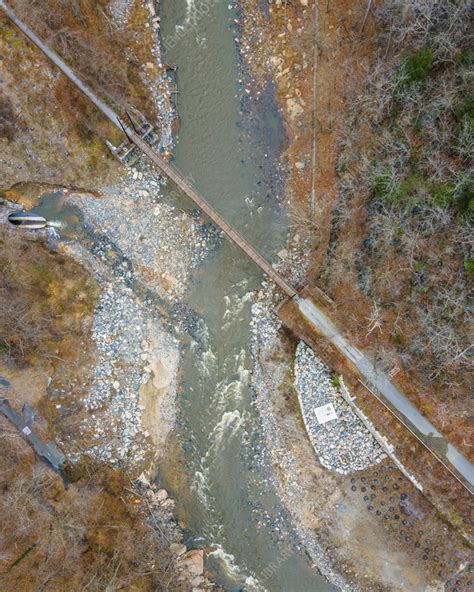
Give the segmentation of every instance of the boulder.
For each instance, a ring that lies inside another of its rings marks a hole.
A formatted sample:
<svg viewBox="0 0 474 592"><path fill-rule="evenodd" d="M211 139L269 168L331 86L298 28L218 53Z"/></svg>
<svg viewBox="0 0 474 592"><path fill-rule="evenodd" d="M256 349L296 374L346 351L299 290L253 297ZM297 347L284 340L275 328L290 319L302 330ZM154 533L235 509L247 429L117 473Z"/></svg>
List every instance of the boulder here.
<svg viewBox="0 0 474 592"><path fill-rule="evenodd" d="M204 554L202 549L194 549L188 552L182 557L181 563L186 569L189 573L193 575L198 576L202 575L204 571Z"/></svg>

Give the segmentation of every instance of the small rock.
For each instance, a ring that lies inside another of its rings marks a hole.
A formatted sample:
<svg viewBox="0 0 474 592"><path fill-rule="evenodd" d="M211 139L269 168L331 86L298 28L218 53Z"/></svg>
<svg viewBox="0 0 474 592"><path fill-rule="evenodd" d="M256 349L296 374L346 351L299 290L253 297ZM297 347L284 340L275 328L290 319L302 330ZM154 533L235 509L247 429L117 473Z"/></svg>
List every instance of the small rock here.
<svg viewBox="0 0 474 592"><path fill-rule="evenodd" d="M304 110L300 103L297 99L289 98L288 98L286 102L288 112L291 118L294 119L301 115L304 111Z"/></svg>
<svg viewBox="0 0 474 592"><path fill-rule="evenodd" d="M168 494L166 490L165 489L162 489L158 490L155 496L155 499L159 502L163 502L168 498Z"/></svg>
<svg viewBox="0 0 474 592"><path fill-rule="evenodd" d="M173 509L175 505L175 501L173 499L169 498L162 502L161 501L161 506L166 509Z"/></svg>

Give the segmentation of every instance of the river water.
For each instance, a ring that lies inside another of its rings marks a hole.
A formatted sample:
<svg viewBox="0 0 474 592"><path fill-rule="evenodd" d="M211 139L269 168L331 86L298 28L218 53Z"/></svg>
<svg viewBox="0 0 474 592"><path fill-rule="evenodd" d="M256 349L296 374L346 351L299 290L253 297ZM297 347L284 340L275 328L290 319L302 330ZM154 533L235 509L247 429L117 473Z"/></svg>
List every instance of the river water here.
<svg viewBox="0 0 474 592"><path fill-rule="evenodd" d="M288 592L323 591L333 589L308 563L270 482L270 471L266 466L258 415L252 405L250 382L251 361L249 352L251 292L261 283L261 272L224 238L220 247L196 273L185 302L198 316L199 322L191 338L184 338L178 438L184 454L187 481L177 480L173 464L160 475L160 480L177 500L179 513L186 521L187 545L214 547L209 564L227 590L262 590ZM196 9L199 0L162 0L161 21L167 63L178 65L179 112L181 123L175 154L175 164L236 227L271 260L286 239L286 215L277 198L281 183L267 180L266 170L276 165L283 138L283 130L275 109L265 96L254 120L242 115L242 96L246 95L239 86L239 57L234 41L234 14L224 1L207 2L209 14L201 16ZM264 135L249 132L253 120Z"/></svg>

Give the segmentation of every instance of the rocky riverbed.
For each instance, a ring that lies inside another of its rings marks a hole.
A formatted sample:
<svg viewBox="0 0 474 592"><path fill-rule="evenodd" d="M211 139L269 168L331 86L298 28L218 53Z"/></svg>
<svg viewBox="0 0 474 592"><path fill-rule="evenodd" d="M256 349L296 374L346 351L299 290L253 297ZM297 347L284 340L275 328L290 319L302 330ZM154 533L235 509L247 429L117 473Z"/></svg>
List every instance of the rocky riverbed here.
<svg viewBox="0 0 474 592"><path fill-rule="evenodd" d="M67 249L79 256L95 275L103 291L98 304L93 326L93 337L97 354L90 388L82 403L88 415L81 428L81 434L88 434L92 441L87 453L108 462L136 468L142 466L153 446L160 457L166 442L166 436L174 427L176 383L179 364L179 344L168 330L177 331L167 316L172 305L178 305L187 287L192 269L201 264L218 243L220 234L203 221L195 212L182 210L164 200L161 189L164 180L147 163L139 163L115 185L101 188L99 197L86 193L67 192L63 199L63 208L75 207L82 217L84 232L80 233L81 250L68 245Z"/></svg>
<svg viewBox="0 0 474 592"><path fill-rule="evenodd" d="M74 194L68 197L69 203L79 207L83 214L86 231L101 237L100 256L106 259L108 250L113 247L120 255L124 279L139 281L160 298L172 301L180 300L186 291L192 269L199 265L219 241L219 233L207 224L199 213L181 209L169 201L164 201L161 189L163 181L157 171L143 161L130 171L127 177L123 175L119 184L102 188L100 200L85 194Z"/></svg>
<svg viewBox="0 0 474 592"><path fill-rule="evenodd" d="M308 448L303 426L299 419L300 413L297 400L292 403L287 399L294 383L291 358L283 346L280 337L281 323L272 311L275 301L273 288L268 284L264 284L258 293L256 302L252 305L252 337L251 348L254 360L254 364L252 380L256 398L255 404L260 414L265 445L264 456L271 466L278 467L278 471L272 473L272 481L297 528L299 540L295 543L309 553L313 562L322 573L342 590L350 590L344 579L331 564L328 549L319 543L311 531L312 519L303 520L297 515L298 505L297 500L305 500L305 484L308 478L301 479L301 459L313 455L306 470L308 477L321 472L313 449ZM311 505L308 499L306 514L310 511Z"/></svg>
<svg viewBox="0 0 474 592"><path fill-rule="evenodd" d="M169 309L178 304L186 290L192 269L202 263L218 243L220 235L192 211L181 210L164 201L161 190L163 181L158 174L145 164L140 164L123 177L120 184L101 188L99 197L82 193L67 193L64 197L64 208L73 207L80 211L85 231L81 235L82 249L76 249L71 244L64 247L78 256L94 273L102 291L93 325L93 338L97 354L90 388L82 403L88 415L81 428L81 433L90 435L92 441L87 453L113 464L127 464L132 467L142 466L151 444L158 449L158 456L162 455L167 435L174 426L176 383L179 364L179 344L168 330L177 330L169 322Z"/></svg>
<svg viewBox="0 0 474 592"><path fill-rule="evenodd" d="M94 318L92 338L97 352L91 383L81 403L87 415L78 428L82 436L87 435L91 445L82 452L113 465L132 467L134 471L144 466L146 458L155 445L161 444L160 455L162 455L167 435L174 426L174 402L176 390L176 377L179 355L176 341L165 332L158 315L134 296L131 290L118 282L103 281L101 285L102 291ZM161 437L159 442L154 441L149 432L142 427L144 423L150 424L150 415L159 427ZM149 390L157 380L163 380L163 376L157 375L157 367L166 377L166 397L160 396L156 389ZM141 391L148 388L148 397L142 398ZM52 397L56 396L60 406L61 394L53 392ZM81 454L71 455L72 460L78 460Z"/></svg>
<svg viewBox="0 0 474 592"><path fill-rule="evenodd" d="M179 304L189 282L191 270L201 264L218 243L220 235L205 224L195 212L181 210L163 200L161 189L163 180L145 164L139 164L114 185L101 188L99 197L86 193L66 192L64 199L65 207L72 206L81 213L84 230L78 242L66 243L61 248L87 266L94 275L101 290L92 327L92 339L96 353L89 383L81 402L83 418L78 427L79 435L88 445L79 452L69 452L70 461L79 461L84 454L129 471L135 475L141 471L152 472L166 453L168 436L174 428L176 419L176 394L180 350L169 315L170 309ZM196 591L210 589L214 586L204 575L204 552L199 549L187 550L175 532L170 549L175 554L178 579L187 580ZM164 490L157 491L150 485L145 495L160 516L159 521L173 520L174 502ZM67 404L69 394L67 388L50 392L57 407ZM76 450L66 438L63 442L65 449Z"/></svg>

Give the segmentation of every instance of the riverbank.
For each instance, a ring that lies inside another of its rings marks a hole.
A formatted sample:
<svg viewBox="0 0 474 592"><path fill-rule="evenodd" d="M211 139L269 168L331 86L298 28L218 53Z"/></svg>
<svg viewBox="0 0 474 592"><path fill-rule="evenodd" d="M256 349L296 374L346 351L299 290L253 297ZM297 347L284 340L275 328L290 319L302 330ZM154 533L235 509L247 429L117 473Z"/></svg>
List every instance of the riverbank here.
<svg viewBox="0 0 474 592"><path fill-rule="evenodd" d="M18 128L6 144L1 163L5 174L5 195L47 216L66 241L50 240L66 260L76 260L95 280L97 296L93 315L76 321L87 329L77 349L70 340L55 349L53 366L39 404L47 410L49 423L75 474L96 465L113 467L133 480L144 475L154 476L158 465L167 454L168 437L175 427L177 378L180 361L180 347L176 338L186 323L179 306L190 279L191 271L203 262L219 241L219 237L196 212L180 210L173 204L173 195L163 198L163 179L147 165L138 163L134 169L126 171L111 159L107 149L95 135L91 141L105 151L100 155L101 167L94 168L88 158L88 144L75 143L75 129L69 128L60 136L56 135L58 120L51 116L51 125L41 130L37 128L38 113L48 107L46 86L29 85L29 104L36 108L25 112L31 120L31 129ZM171 147L174 114L171 108L169 81L161 57L156 18L147 6L137 9L138 3L130 3L128 9L122 4L109 15L126 34L126 39L146 33L140 56L147 63L139 63L146 85L145 104L153 103L160 140L158 149L168 154ZM197 548L188 549L182 543L183 534L173 518L174 500L162 489L142 483L137 489L158 528L166 533L170 585L180 589L206 590L216 588L204 575L204 552ZM18 92L13 63L31 59L41 66L45 81L52 67L7 24L8 37L18 40L12 51L5 51L11 76L5 89L8 93ZM26 146L35 145L36 172L32 171L25 156L31 154ZM67 142L68 149L57 152L55 143L58 138L61 145ZM93 118L89 121L101 132L109 132ZM71 154L78 166L71 170ZM131 504L140 504L135 496ZM40 100L41 90L47 99ZM45 145L51 149L47 155Z"/></svg>
<svg viewBox="0 0 474 592"><path fill-rule="evenodd" d="M466 305L470 254L464 247L469 230L469 216L455 201L465 194L470 165L459 145L466 116L468 89L462 82L467 64L459 57L465 55L462 10L450 12L449 2L432 8L430 30L419 29L413 24L420 15L417 6L405 12L401 4L377 3L366 14L367 3L322 2L275 6L257 10L243 3L253 16L242 38L243 52L261 84L274 76L288 135L289 188L295 232L308 238L306 253L300 257L302 267L308 267L304 281L325 291L335 302L333 314L355 343L376 357L380 366L392 373L394 382L446 438L466 456L470 456L467 384L469 373ZM436 140L435 101L449 87L451 105L446 122L448 132L443 142ZM398 83L404 69L410 67L406 55L422 58L424 51L433 56L422 79ZM412 106L423 103L423 120L413 127ZM439 43L447 29L456 30L456 42L448 46ZM431 138L439 167L432 166L434 160L424 159ZM275 33L269 36L253 31L254 22ZM398 21L404 22L399 45L395 42ZM394 184L389 188L388 172ZM386 427L395 436L394 427Z"/></svg>
<svg viewBox="0 0 474 592"><path fill-rule="evenodd" d="M275 470L274 481L283 502L290 512L303 546L310 555L315 566L342 590L399 590L408 589L421 592L438 586L463 572L470 548L457 531L434 512L430 503L397 468L390 459L372 459L362 451L359 443L351 447L350 435L341 440L339 435L344 415L338 402L338 421L330 423L322 439L317 433L313 435L314 448L307 435L298 398L298 365L301 361L301 347L275 318L272 311L275 305L274 296L268 286L261 291L260 299L254 306L252 351L255 361L253 380L267 450ZM305 359L305 373L318 373L318 379L311 385L305 385L303 396L319 398L324 403L331 402L330 391L339 390L328 381L321 380L321 372L329 378L329 370L316 359ZM365 426L354 417L348 426L344 421L344 431L365 432ZM358 468L357 463L368 464L366 469ZM355 459L353 467L345 456ZM364 438L371 438L366 431Z"/></svg>
<svg viewBox="0 0 474 592"><path fill-rule="evenodd" d="M391 461L382 459L373 467L370 457L351 436L351 424L335 396L337 379L321 361L306 357L303 344L296 343L269 317L276 304L269 292L263 290L262 301L254 305L254 381L268 449L276 469L276 481L280 494L298 527L298 531L315 564L337 585L354 589L424 590L446 583L450 586L462 564L456 559L460 554L467 558L468 548L463 539L467 525L455 519L461 530L447 526L430 504L395 468ZM333 6L331 2L303 2L290 5L279 3L258 6L240 1L242 21L238 42L244 61L253 75L248 91L254 93L270 82L276 85L278 99L287 130L287 144L283 166L289 170L287 198L294 222L288 248L279 253L281 267L294 282L302 284L310 278L320 252L324 254L330 233L331 211L337 194L337 147L342 133L347 106L363 84L373 48L373 23L370 16L365 20L366 3ZM324 430L299 414L302 401L335 402L340 420L344 420L344 436L340 439L340 423ZM400 441L400 432L384 418L382 432L397 443L397 451L416 473L407 453L413 446ZM425 520L430 521L430 536L422 553L422 538ZM453 506L447 495L438 507ZM356 431L365 429L357 417L354 422ZM364 411L374 418L374 412L364 403ZM307 439L305 422L314 446ZM443 563L442 569L435 571L432 566ZM433 553L433 537L438 551ZM408 514L405 500L410 500ZM302 353L306 364L301 366ZM337 475L347 472L348 478Z"/></svg>
<svg viewBox="0 0 474 592"><path fill-rule="evenodd" d="M18 412L24 404L29 423L44 442L52 441L64 451L66 457L62 478L33 453L29 445L2 416L2 493L0 497L1 531L1 590L28 589L46 582L55 588L66 589L88 587L93 590L103 590L107 585L132 586L138 590L153 590L165 580L171 591L184 592L195 586L199 589L209 589L204 573L202 551L188 551L182 543L182 534L173 516L174 503L167 494L141 477L137 481L133 471L148 467L151 459L124 457L118 440L122 433L108 438L106 447L99 448L90 425L91 420L104 436L118 409L113 399L98 412L90 409L91 374L95 374L104 349L96 338L96 326L102 315L110 313L103 301L111 297L128 307L133 300L118 284L113 287L107 271L89 254L86 266L77 246L70 244L68 249L51 248L52 236L46 231L19 231L8 224L3 213L19 208L19 203L0 204L0 290L2 294L2 321L0 327L0 355L1 395L6 396ZM132 430L134 426L122 409L123 430ZM151 443L143 442L138 453L153 451ZM114 313L122 317L122 308L116 305ZM134 399L128 393L126 405L133 405ZM111 364L121 361L117 351ZM86 267L93 263L94 278ZM14 323L21 312L21 325Z"/></svg>

